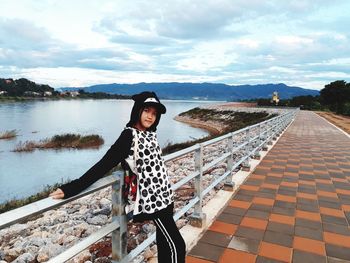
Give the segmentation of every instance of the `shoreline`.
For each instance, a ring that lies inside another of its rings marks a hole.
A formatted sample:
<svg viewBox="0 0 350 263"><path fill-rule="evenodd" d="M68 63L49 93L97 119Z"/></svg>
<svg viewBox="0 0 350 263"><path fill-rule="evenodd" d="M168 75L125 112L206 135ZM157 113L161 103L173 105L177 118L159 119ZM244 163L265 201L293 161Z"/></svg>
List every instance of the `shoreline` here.
<svg viewBox="0 0 350 263"><path fill-rule="evenodd" d="M174 120L184 123L188 124L193 127L207 130L210 134L211 135L219 135L223 133L224 131L224 127L221 126L223 125L218 122L219 123L209 122L211 121L203 122L202 120L190 118L191 117L186 117L177 115L177 116L174 117Z"/></svg>

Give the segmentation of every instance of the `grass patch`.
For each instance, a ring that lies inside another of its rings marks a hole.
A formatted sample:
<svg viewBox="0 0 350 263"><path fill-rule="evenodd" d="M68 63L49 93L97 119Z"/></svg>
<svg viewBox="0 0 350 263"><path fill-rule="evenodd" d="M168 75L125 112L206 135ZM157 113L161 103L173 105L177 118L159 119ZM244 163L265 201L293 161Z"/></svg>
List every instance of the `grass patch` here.
<svg viewBox="0 0 350 263"><path fill-rule="evenodd" d="M210 135L196 140L173 144L169 142L162 150L163 154L169 154L191 146L220 136L229 132L232 132L258 123L277 116L277 114L270 114L266 112L244 112L224 111L220 111L209 109L204 109L197 107L185 112L181 113L180 116L189 117L194 119L198 119L204 122L209 121L221 122L226 126L225 130L221 133L216 135Z"/></svg>
<svg viewBox="0 0 350 263"><path fill-rule="evenodd" d="M8 131L7 131L0 133L0 139L12 139L16 137L17 135L17 131L15 130L10 130Z"/></svg>
<svg viewBox="0 0 350 263"><path fill-rule="evenodd" d="M26 198L20 199L14 199L7 201L4 203L0 204L0 214L16 208L22 207L23 206L45 198L47 198L50 193L58 188L62 185L66 183L70 182L70 179L65 182L57 183L53 185L46 185L41 192L39 192Z"/></svg>
<svg viewBox="0 0 350 263"><path fill-rule="evenodd" d="M75 134L64 134L62 135L56 135L49 139L45 139L38 142L31 141L27 141L23 143L20 142L13 151L16 152L30 152L36 149L50 149L73 148L77 149L90 148L97 148L103 144L104 142L103 138L98 135L91 135L83 136Z"/></svg>

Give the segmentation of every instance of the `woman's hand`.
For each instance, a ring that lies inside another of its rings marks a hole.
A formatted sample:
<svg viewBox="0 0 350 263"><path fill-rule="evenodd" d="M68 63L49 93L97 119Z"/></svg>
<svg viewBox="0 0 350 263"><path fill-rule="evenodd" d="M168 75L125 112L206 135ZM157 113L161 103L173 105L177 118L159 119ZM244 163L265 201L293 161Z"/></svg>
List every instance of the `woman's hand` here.
<svg viewBox="0 0 350 263"><path fill-rule="evenodd" d="M59 188L58 188L53 192L48 195L54 199L63 199L64 197L64 192Z"/></svg>

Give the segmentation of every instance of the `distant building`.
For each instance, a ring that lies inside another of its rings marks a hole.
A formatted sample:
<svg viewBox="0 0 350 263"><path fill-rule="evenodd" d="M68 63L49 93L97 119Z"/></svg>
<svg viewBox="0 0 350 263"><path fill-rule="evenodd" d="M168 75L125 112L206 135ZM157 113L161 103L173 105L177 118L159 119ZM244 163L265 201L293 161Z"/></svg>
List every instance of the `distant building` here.
<svg viewBox="0 0 350 263"><path fill-rule="evenodd" d="M52 92L49 91L45 91L44 94L44 96L52 96Z"/></svg>
<svg viewBox="0 0 350 263"><path fill-rule="evenodd" d="M8 94L7 93L7 91L0 91L0 95Z"/></svg>
<svg viewBox="0 0 350 263"><path fill-rule="evenodd" d="M31 91L28 91L24 92L24 95L29 96L41 96L41 94L37 92Z"/></svg>
<svg viewBox="0 0 350 263"><path fill-rule="evenodd" d="M73 92L69 92L69 93L71 97L75 97L79 96L80 93L77 91L71 91Z"/></svg>
<svg viewBox="0 0 350 263"><path fill-rule="evenodd" d="M276 90L274 93L273 91L271 103L275 103L273 104L278 105L280 99L279 98L278 92Z"/></svg>
<svg viewBox="0 0 350 263"><path fill-rule="evenodd" d="M6 79L5 82L7 84L9 84L13 83L13 80L11 79Z"/></svg>

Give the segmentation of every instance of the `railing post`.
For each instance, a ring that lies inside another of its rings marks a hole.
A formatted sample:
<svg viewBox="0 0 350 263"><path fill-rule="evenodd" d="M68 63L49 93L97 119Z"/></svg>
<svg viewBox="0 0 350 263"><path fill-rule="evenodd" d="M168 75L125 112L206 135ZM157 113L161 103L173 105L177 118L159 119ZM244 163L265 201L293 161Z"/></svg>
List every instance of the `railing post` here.
<svg viewBox="0 0 350 263"><path fill-rule="evenodd" d="M231 135L228 139L228 151L230 154L229 158L228 156L227 167L227 171L230 171L230 173L226 178L226 180L224 184L224 190L229 191L233 191L234 189L234 182L232 181L233 159L233 142L234 138L232 132Z"/></svg>
<svg viewBox="0 0 350 263"><path fill-rule="evenodd" d="M195 164L195 171L199 171L199 175L194 178L195 195L199 198L199 200L195 205L193 214L189 217L190 223L193 226L198 227L202 227L203 226L206 219L206 215L202 211L202 189L203 163L203 145L199 143L199 148L195 150L194 158Z"/></svg>
<svg viewBox="0 0 350 263"><path fill-rule="evenodd" d="M260 145L262 141L262 130L261 126L263 125L259 124L258 126L259 132L259 137L258 137L256 145ZM260 153L260 146L255 152L253 158L257 160L260 160L261 156Z"/></svg>
<svg viewBox="0 0 350 263"><path fill-rule="evenodd" d="M122 186L124 182L124 177L125 176L121 175L119 180L116 181L112 186L112 221L118 221L120 226L118 229L112 232L112 262L115 263L119 262L123 262L123 260L127 254L127 218L124 209L125 205L122 196Z"/></svg>
<svg viewBox="0 0 350 263"><path fill-rule="evenodd" d="M248 143L245 148L246 148L245 152L245 156L246 154L247 156L246 160L242 163L242 170L245 171L250 171L250 163L249 165L250 158L249 154L250 150L250 144ZM250 131L249 127L246 131L246 136L245 136L247 141L251 140L250 139Z"/></svg>

